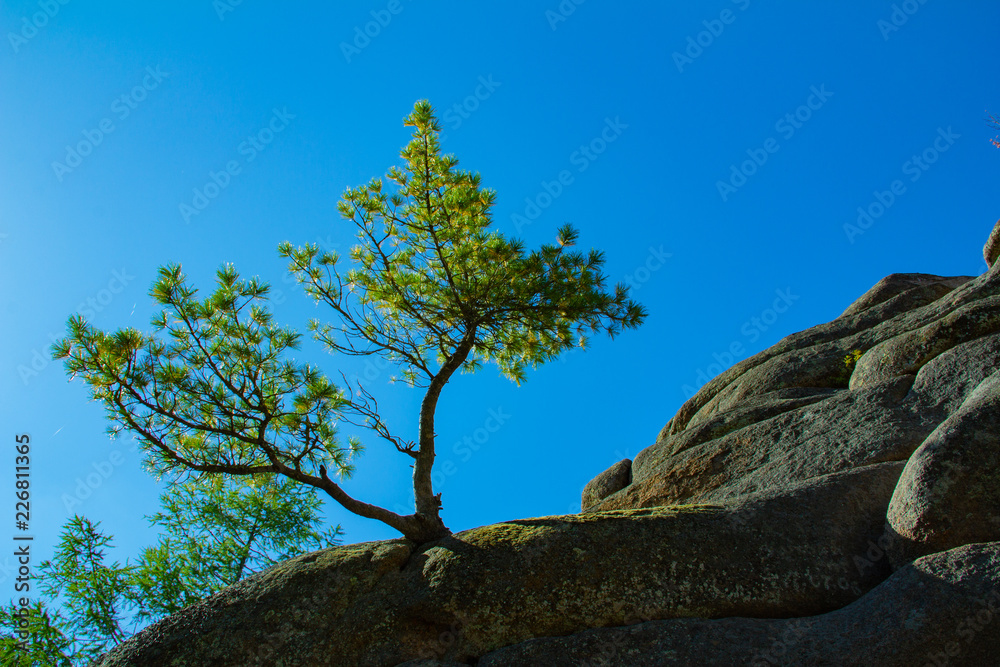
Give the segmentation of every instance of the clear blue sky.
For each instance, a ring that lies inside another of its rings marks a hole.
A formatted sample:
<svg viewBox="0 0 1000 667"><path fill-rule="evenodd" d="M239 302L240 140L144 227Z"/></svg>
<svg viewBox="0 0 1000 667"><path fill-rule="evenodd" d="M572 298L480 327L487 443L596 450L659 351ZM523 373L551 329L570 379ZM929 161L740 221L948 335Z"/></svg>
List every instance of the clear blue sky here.
<svg viewBox="0 0 1000 667"><path fill-rule="evenodd" d="M204 0L147 7L145 3L13 0L0 7L0 240L4 454L0 459L0 490L8 500L8 522L0 534L13 536L13 439L18 432L32 435L32 527L38 556L48 557L64 519L79 511L115 534L121 559L155 541L143 516L157 510L159 489L127 441L108 442L102 409L48 357L51 339L63 335L67 317L78 309L103 328L147 327L154 310L147 292L159 265L176 261L205 290L224 261L273 284L279 322L298 327L319 312L286 277L277 244L315 242L347 251L354 231L335 211L343 189L384 174L410 136L401 122L417 99L429 98L443 118L446 148L498 192L494 226L536 248L567 221L581 229L581 245L606 250L611 278L631 281L651 316L641 329L539 368L520 389L489 368L453 379L440 403L438 477L446 522L453 531L507 519L577 511L582 486L607 466L648 446L696 384L791 333L834 318L877 280L895 271L974 276L984 269L980 250L999 213L1000 151L990 146L985 110L999 110L1000 4L986 2L765 3L751 0L681 3L519 2L355 2L326 7ZM371 437L348 490L361 499L398 509L411 499L408 460ZM368 375L391 424L412 437L420 393L386 383L391 371L332 357L309 344L301 352L329 372ZM349 542L395 537L395 531L327 504L329 520L343 524ZM3 598L14 589L1 572Z"/></svg>

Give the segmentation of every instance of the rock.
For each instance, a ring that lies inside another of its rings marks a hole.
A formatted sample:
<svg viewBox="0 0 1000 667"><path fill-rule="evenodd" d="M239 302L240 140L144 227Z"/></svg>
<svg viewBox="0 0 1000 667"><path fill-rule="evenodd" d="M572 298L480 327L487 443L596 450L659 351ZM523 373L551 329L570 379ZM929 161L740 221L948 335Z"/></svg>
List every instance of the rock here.
<svg viewBox="0 0 1000 667"><path fill-rule="evenodd" d="M1000 352L994 348L983 361L967 355L944 356L945 361L961 357L971 362L928 384L931 374L944 368L934 360L976 340L987 339L1000 329L1000 273L951 278L922 274L896 274L881 281L832 322L785 338L773 347L729 369L702 388L662 430L656 442L634 457L631 484L587 508L600 511L690 502L717 502L761 489L772 488L853 467L885 461L904 461L954 408L952 397L967 390L964 384ZM863 353L850 374L844 358L855 349Z"/></svg>
<svg viewBox="0 0 1000 667"><path fill-rule="evenodd" d="M677 441L669 439L640 452L633 463L633 483L597 504L591 511L601 511L686 503L718 503L761 490L773 491L822 475L887 461L904 462L937 425L937 415L917 411L904 401L915 379L911 375L857 392L827 392L812 396L820 399L673 454Z"/></svg>
<svg viewBox="0 0 1000 667"><path fill-rule="evenodd" d="M991 272L977 278L967 277L946 278L921 274L905 274L901 277L890 276L883 281L890 285L904 284L914 275L920 276L917 286L903 291L882 302L873 296L856 308L852 307L834 321L788 336L772 347L738 363L710 381L685 403L664 429L668 435L677 434L689 427L736 406L742 401L779 389L791 387L841 387L834 379L842 372L844 355L856 349L865 351L882 341L923 326L943 317L963 304L1000 293L1000 275Z"/></svg>
<svg viewBox="0 0 1000 667"><path fill-rule="evenodd" d="M1000 646L1000 281L1000 222L983 252L992 268L977 278L895 273L876 284L834 320L793 335L728 369L702 387L632 461L621 460L585 485L581 514L508 521L469 530L420 546L403 539L337 547L294 558L247 579L142 631L104 655L101 665L362 665L430 667L513 665L741 665L996 664Z"/></svg>
<svg viewBox="0 0 1000 667"><path fill-rule="evenodd" d="M729 433L803 406L811 404L828 398L837 393L836 389L803 387L784 389L766 393L760 396L746 400L731 410L719 413L695 426L691 426L675 436L671 436L665 427L657 439L656 448L666 455L673 455L702 443L719 438Z"/></svg>
<svg viewBox="0 0 1000 667"><path fill-rule="evenodd" d="M1000 295L985 298L959 307L942 317L918 329L912 330L884 341L869 349L858 361L850 382L850 388L854 389L902 375L915 373L931 359L954 346L995 332L1000 331Z"/></svg>
<svg viewBox="0 0 1000 667"><path fill-rule="evenodd" d="M987 267L992 267L1000 253L1000 221L998 221L994 227L983 249L983 254Z"/></svg>
<svg viewBox="0 0 1000 667"><path fill-rule="evenodd" d="M405 539L357 544L314 552L282 563L248 578L143 630L105 654L101 665L147 666L176 664L193 665L239 665L247 667L268 667L272 665L336 665L351 664L340 659L340 649L323 638L329 634L332 620L350 613L357 600L371 594L381 580L398 574L409 558L411 549Z"/></svg>
<svg viewBox="0 0 1000 667"><path fill-rule="evenodd" d="M627 486L631 483L631 468L632 460L624 459L615 464L593 479L586 485L582 493L581 504L582 509L586 510L601 500Z"/></svg>
<svg viewBox="0 0 1000 667"><path fill-rule="evenodd" d="M926 274L893 274L881 280L853 303L841 314L840 318L850 317L883 303L899 295L917 288L932 288L922 293L930 293L936 299L968 281L969 277L950 278Z"/></svg>
<svg viewBox="0 0 1000 667"><path fill-rule="evenodd" d="M894 494L887 516L887 539L891 540L890 559L895 568L920 556L975 542L1000 541L1000 372L996 372L982 382L957 410L932 433L910 458Z"/></svg>
<svg viewBox="0 0 1000 667"><path fill-rule="evenodd" d="M837 609L858 598L889 574L884 559L857 565L881 534L887 505L903 464L887 463L828 476L772 494L756 494L729 506L687 506L517 520L465 531L415 550L404 539L328 549L280 563L152 626L110 651L102 665L215 664L263 665L280 655L284 665L395 665L416 658L460 662L536 637L566 635L594 627L623 625L642 618L807 616Z"/></svg>
<svg viewBox="0 0 1000 667"><path fill-rule="evenodd" d="M960 408L974 389L1000 366L1000 334L992 334L953 347L933 359L918 372L907 399L913 410L930 415L939 422Z"/></svg>
<svg viewBox="0 0 1000 667"><path fill-rule="evenodd" d="M864 597L837 611L805 618L779 619L738 618L661 620L614 628L597 628L567 636L531 640L486 654L476 663L480 667L576 667L582 665L628 665L632 667L659 667L663 665L801 665L839 667L850 665L996 665L1000 649L1000 543L974 544L923 557L899 570Z"/></svg>

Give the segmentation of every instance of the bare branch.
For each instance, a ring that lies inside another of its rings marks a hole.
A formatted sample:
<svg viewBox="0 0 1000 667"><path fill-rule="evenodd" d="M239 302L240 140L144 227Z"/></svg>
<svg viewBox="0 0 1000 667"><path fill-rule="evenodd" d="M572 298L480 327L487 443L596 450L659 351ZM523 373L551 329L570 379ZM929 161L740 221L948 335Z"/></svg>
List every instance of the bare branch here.
<svg viewBox="0 0 1000 667"><path fill-rule="evenodd" d="M360 421L353 420L345 416L344 420L354 425L371 428L381 437L391 443L398 451L416 459L417 455L415 450L416 444L411 441L405 441L393 435L378 412L378 403L374 396L363 387L360 382L357 383L358 391L356 396L352 385L345 375L341 373L347 393L347 408L361 417Z"/></svg>

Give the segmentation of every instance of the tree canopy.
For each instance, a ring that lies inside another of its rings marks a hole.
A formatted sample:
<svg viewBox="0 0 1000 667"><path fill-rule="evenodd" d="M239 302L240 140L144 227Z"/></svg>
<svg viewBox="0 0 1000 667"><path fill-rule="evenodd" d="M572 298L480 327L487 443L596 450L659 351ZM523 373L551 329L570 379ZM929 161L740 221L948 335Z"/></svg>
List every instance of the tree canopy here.
<svg viewBox="0 0 1000 667"><path fill-rule="evenodd" d="M424 390L415 443L395 435L379 414L377 401L369 389L346 381L338 388L314 366L289 361L287 353L298 346L300 334L276 325L267 306L268 286L256 279L242 280L231 265L219 270L217 291L201 301L176 264L164 267L150 294L166 308L155 320L151 336L130 328L106 334L79 317L70 318L70 335L54 347L71 374L82 375L106 407L114 427L137 433L149 453L149 463L156 471L241 475L278 474L322 490L348 510L386 523L418 543L449 534L440 516L441 498L432 490L431 471L435 456L435 412L441 392L457 370L473 371L488 362L519 384L527 372L598 333L615 334L640 325L646 314L622 283L608 288L603 253L573 251L579 233L568 224L560 229L555 243L527 252L522 242L490 229L496 193L481 186L480 175L460 170L455 156L441 154L438 121L429 102L419 100L403 124L414 128L411 141L400 154L405 163L363 186L346 190L338 207L357 228L358 243L351 252L352 266L343 270L340 257L315 245L283 243L278 249L309 296L333 310L335 322L310 321L311 333L336 354L379 355L399 365L407 382ZM364 423L412 461L415 513L404 516L351 497L331 476L347 478L362 447L357 440L339 441L337 421Z"/></svg>

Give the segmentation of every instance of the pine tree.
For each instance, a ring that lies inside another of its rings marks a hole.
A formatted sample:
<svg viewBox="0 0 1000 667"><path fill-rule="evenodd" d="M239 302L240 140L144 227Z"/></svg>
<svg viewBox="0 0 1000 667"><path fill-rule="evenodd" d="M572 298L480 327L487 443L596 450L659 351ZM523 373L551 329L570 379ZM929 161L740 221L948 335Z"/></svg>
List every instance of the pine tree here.
<svg viewBox="0 0 1000 667"><path fill-rule="evenodd" d="M482 188L479 174L458 170L456 157L441 154L438 122L428 101L419 101L403 123L414 128L412 140L401 153L405 165L389 169L386 177L346 191L338 208L357 227L359 243L352 251L353 268L339 270L340 256L311 245L278 247L293 274L311 297L333 309L336 323L310 322L310 331L333 352L358 356L379 355L401 366L406 382L423 390L416 442L396 437L379 414L375 397L361 385L338 388L313 366L286 360L287 352L298 347L299 333L275 326L266 304L269 287L257 280L243 281L230 265L218 271L218 290L200 302L178 266L164 266L150 294L167 309L154 321L155 332L148 336L131 329L107 333L95 329L78 316L70 319L68 337L54 346L54 356L64 359L69 373L84 377L116 426L137 433L150 455L150 464L158 471L241 475L278 474L320 489L351 512L386 523L419 544L450 534L440 516L441 496L433 491L431 472L435 456L435 412L442 391L457 371L474 371L484 363L495 363L503 374L520 384L527 372L602 331L611 336L641 324L646 313L621 284L607 289L603 253L573 251L579 233L568 224L559 230L557 243L526 253L523 243L490 229L495 192ZM338 442L337 420L365 424L412 461L415 513L405 516L353 498L332 478L350 476L360 441Z"/></svg>

